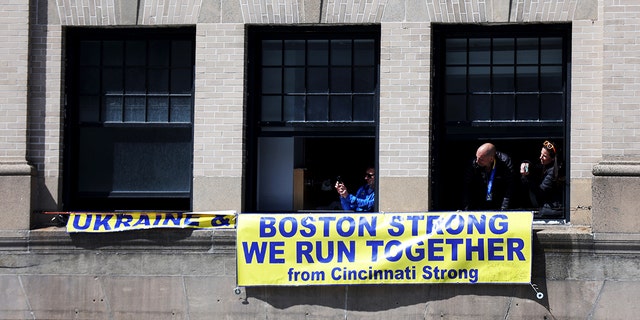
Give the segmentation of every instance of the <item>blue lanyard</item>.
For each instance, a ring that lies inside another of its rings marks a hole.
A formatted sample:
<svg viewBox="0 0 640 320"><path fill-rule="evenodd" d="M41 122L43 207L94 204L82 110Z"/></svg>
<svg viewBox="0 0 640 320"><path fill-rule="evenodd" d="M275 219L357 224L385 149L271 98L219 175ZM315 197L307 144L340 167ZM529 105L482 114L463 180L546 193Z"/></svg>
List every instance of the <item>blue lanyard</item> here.
<svg viewBox="0 0 640 320"><path fill-rule="evenodd" d="M495 159L493 165L493 166L487 186L487 192L486 201L492 201L492 189L493 181L495 176L496 168L496 164Z"/></svg>

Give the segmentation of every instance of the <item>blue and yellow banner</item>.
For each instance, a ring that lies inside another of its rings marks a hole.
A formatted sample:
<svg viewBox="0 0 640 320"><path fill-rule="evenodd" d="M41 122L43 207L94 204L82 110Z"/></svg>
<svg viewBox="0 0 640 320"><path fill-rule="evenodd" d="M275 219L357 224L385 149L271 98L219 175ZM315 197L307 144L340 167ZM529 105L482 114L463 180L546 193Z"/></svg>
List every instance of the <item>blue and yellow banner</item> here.
<svg viewBox="0 0 640 320"><path fill-rule="evenodd" d="M320 213L298 214L239 214L237 224L237 277L239 286L255 286L284 285L291 286L314 285L450 283L531 283L532 235L532 224L533 216L531 212L439 212L435 213Z"/></svg>
<svg viewBox="0 0 640 320"><path fill-rule="evenodd" d="M66 227L68 233L87 232L96 233L146 229L157 228L195 228L200 229L223 228L235 228L236 216L235 211L227 211L191 212L176 212L172 213L164 212L127 212L125 213L69 212L69 217Z"/></svg>

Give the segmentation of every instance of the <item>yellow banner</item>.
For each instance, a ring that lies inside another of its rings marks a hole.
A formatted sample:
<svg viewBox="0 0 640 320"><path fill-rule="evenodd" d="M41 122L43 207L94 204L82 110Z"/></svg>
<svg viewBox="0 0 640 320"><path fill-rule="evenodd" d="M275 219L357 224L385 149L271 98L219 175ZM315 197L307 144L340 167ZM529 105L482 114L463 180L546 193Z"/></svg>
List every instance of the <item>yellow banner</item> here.
<svg viewBox="0 0 640 320"><path fill-rule="evenodd" d="M138 212L116 213L95 213L89 212L77 213L71 212L66 226L67 232L71 233L84 232L98 233L157 228L196 228L200 229L221 228L234 228L236 220L235 211L213 211L209 212L177 212L173 213L161 212Z"/></svg>
<svg viewBox="0 0 640 320"><path fill-rule="evenodd" d="M439 212L435 213L352 213L268 214L239 214L237 225L237 277L239 286L287 285L291 286L314 285L446 283L531 283L532 235L531 229L533 217L532 212Z"/></svg>

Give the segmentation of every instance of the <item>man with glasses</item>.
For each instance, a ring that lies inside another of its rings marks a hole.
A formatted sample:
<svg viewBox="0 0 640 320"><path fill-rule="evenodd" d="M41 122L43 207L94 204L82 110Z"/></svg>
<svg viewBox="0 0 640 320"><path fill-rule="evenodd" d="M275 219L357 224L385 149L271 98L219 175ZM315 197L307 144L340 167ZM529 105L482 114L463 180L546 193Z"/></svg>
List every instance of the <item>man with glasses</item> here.
<svg viewBox="0 0 640 320"><path fill-rule="evenodd" d="M359 188L355 195L349 193L346 187L342 181L337 181L335 187L340 197L341 207L345 210L360 212L370 212L374 210L375 204L375 168L369 167L367 169L364 177L366 184Z"/></svg>

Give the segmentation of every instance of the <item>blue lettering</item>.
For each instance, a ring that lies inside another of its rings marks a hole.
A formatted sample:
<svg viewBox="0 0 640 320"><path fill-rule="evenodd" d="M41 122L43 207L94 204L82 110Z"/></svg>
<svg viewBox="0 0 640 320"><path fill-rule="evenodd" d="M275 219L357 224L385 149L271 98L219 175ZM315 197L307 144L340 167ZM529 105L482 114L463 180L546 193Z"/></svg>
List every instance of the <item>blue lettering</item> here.
<svg viewBox="0 0 640 320"><path fill-rule="evenodd" d="M502 214L500 214L491 217L489 223L490 221L489 227L491 231L492 232L497 235L506 233L508 230L508 223L506 220L508 220L507 216ZM505 221L498 222L496 226L496 220L497 220L500 219L505 220Z"/></svg>
<svg viewBox="0 0 640 320"><path fill-rule="evenodd" d="M121 227L121 226L126 227L130 227L130 223L133 219L134 218L130 215L126 214L121 214L123 215L117 215L114 227L114 229L117 229Z"/></svg>
<svg viewBox="0 0 640 320"><path fill-rule="evenodd" d="M171 222L175 226L179 226L182 218L182 214L178 212L174 218L174 215L170 213L167 213L163 222L163 225L167 225Z"/></svg>
<svg viewBox="0 0 640 320"><path fill-rule="evenodd" d="M338 234L343 237L347 237L351 236L354 232L356 227L355 226L355 221L352 217L348 216L340 218L337 222L336 229ZM348 228L347 230L343 230L343 226L346 222Z"/></svg>
<svg viewBox="0 0 640 320"><path fill-rule="evenodd" d="M371 247L372 252L371 259L374 262L378 261L378 248L384 245L384 242L381 240L368 240L365 245Z"/></svg>
<svg viewBox="0 0 640 320"><path fill-rule="evenodd" d="M480 215L480 219L479 221L475 215L469 215L468 225L468 229L467 233L469 234L473 234L473 227L475 227L479 234L485 234L486 232L486 216L484 215Z"/></svg>
<svg viewBox="0 0 640 320"><path fill-rule="evenodd" d="M271 217L261 217L260 220L259 236L262 238L267 237L273 237L276 235L275 222L275 218Z"/></svg>
<svg viewBox="0 0 640 320"><path fill-rule="evenodd" d="M75 215L73 221L73 225L75 229L88 229L91 224L92 219L93 215L89 214L84 216L86 217L85 221L85 224L81 226L80 224L79 226L79 222L82 216L80 215Z"/></svg>
<svg viewBox="0 0 640 320"><path fill-rule="evenodd" d="M423 260L425 256L425 252L423 248L418 247L417 246L415 250L416 254L414 256L412 249L414 246L410 245L405 248L407 258L411 261L419 261ZM421 241L419 241L414 245L419 246L423 246L425 242Z"/></svg>
<svg viewBox="0 0 640 320"><path fill-rule="evenodd" d="M278 230L282 236L288 238L292 237L296 234L297 230L297 220L293 217L285 217L280 221ZM286 230L286 224L290 222L290 230Z"/></svg>
<svg viewBox="0 0 640 320"><path fill-rule="evenodd" d="M413 236L417 236L418 234L418 222L424 220L424 216L410 215L408 217L407 215L407 220L410 220L411 222L411 235Z"/></svg>
<svg viewBox="0 0 640 320"><path fill-rule="evenodd" d="M403 234L404 232L404 226L401 221L402 221L402 217L400 216L392 216L390 223L389 223L391 226L388 230L389 235L394 236L398 236Z"/></svg>
<svg viewBox="0 0 640 320"><path fill-rule="evenodd" d="M523 261L525 260L524 253L523 255L522 251L524 248L524 242L522 239L516 238L508 238L507 241L507 259L510 261L514 260L514 255L517 255L519 261Z"/></svg>
<svg viewBox="0 0 640 320"><path fill-rule="evenodd" d="M499 238L489 238L488 240L487 238L488 252L488 260L493 261L503 261L505 256L501 255L497 255L496 252L500 252L503 251L503 247L500 245L503 243L503 239Z"/></svg>
<svg viewBox="0 0 640 320"><path fill-rule="evenodd" d="M450 245L451 251L451 257L452 261L457 261L458 259L458 247L463 244L463 240L461 239L446 239L445 243L448 245Z"/></svg>
<svg viewBox="0 0 640 320"><path fill-rule="evenodd" d="M390 240L385 246L385 256L387 260L387 261L391 261L394 262L399 260L402 256L402 250L400 249L395 249L392 247L401 247L402 245L401 241L395 240Z"/></svg>
<svg viewBox="0 0 640 320"><path fill-rule="evenodd" d="M105 230L111 230L111 228L108 223L112 216L113 215L105 215L103 216L99 215L95 215L96 218L93 230L99 230L102 226L104 229Z"/></svg>
<svg viewBox="0 0 640 320"><path fill-rule="evenodd" d="M358 233L360 237L364 236L364 230L366 229L369 235L375 237L376 233L377 217L373 216L371 216L371 223L364 217L360 217L359 222L359 229Z"/></svg>
<svg viewBox="0 0 640 320"><path fill-rule="evenodd" d="M463 217L457 214L452 214L446 223L446 228L448 233L453 235L457 235L461 233L464 229L465 225L465 221ZM457 220L457 227L454 228L453 225L456 220Z"/></svg>
<svg viewBox="0 0 640 320"><path fill-rule="evenodd" d="M137 221L133 224L134 227L140 225L149 226L150 224L150 220L148 216L149 215L144 214L142 215L140 215Z"/></svg>
<svg viewBox="0 0 640 320"><path fill-rule="evenodd" d="M319 220L323 222L323 234L326 238L327 237L330 235L330 223L336 219L335 217L319 217Z"/></svg>
<svg viewBox="0 0 640 320"><path fill-rule="evenodd" d="M312 217L308 216L301 219L301 227L300 234L304 237L311 237L315 235L316 233L316 226L312 223L316 220Z"/></svg>
<svg viewBox="0 0 640 320"><path fill-rule="evenodd" d="M484 260L484 239L480 238L476 240L478 240L478 244L477 246L473 246L472 241L472 239L467 238L466 241L466 260L468 261L472 261L473 259L473 254L475 251L478 255L478 260Z"/></svg>
<svg viewBox="0 0 640 320"><path fill-rule="evenodd" d="M438 255L440 256L436 256L437 251L438 252L443 252L444 247L436 247L436 244L442 244L444 240L442 239L430 239L427 241L428 251L428 260L431 261L444 261L444 256Z"/></svg>

